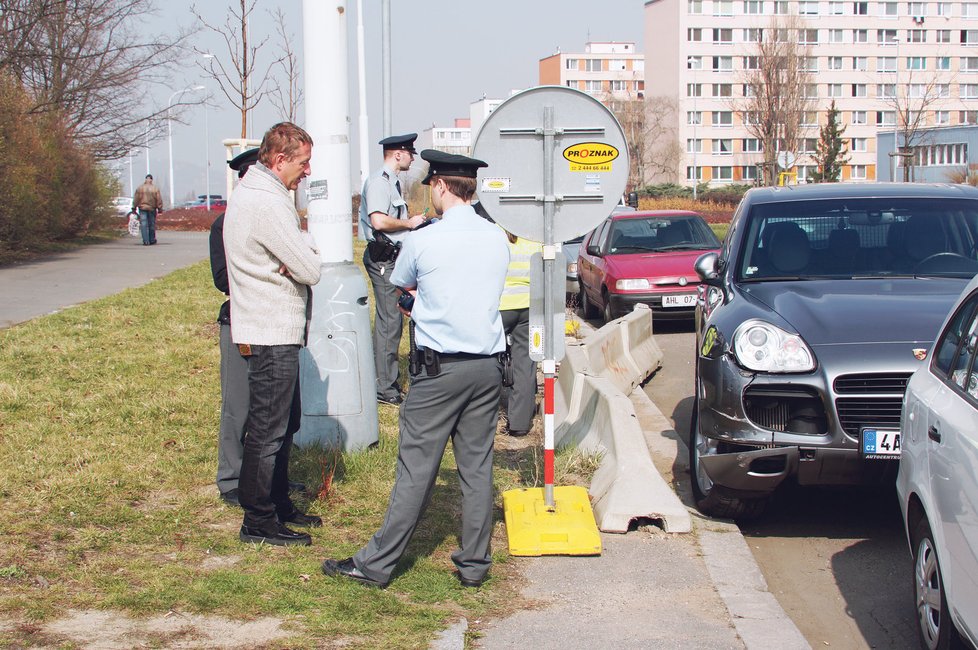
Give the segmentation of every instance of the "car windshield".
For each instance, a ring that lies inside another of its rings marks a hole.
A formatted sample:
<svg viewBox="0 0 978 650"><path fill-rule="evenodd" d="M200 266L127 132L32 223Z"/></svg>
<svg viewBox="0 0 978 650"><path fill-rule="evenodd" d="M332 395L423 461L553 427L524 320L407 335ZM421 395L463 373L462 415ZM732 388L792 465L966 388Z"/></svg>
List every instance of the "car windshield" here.
<svg viewBox="0 0 978 650"><path fill-rule="evenodd" d="M689 250L705 250L719 248L720 243L708 225L699 216L655 216L618 219L613 222L609 240L609 254L619 254Z"/></svg>
<svg viewBox="0 0 978 650"><path fill-rule="evenodd" d="M940 199L878 198L783 202L756 205L749 216L737 274L739 280L754 281L794 279L848 278L903 276L973 277L978 269L978 202L970 200Z"/></svg>

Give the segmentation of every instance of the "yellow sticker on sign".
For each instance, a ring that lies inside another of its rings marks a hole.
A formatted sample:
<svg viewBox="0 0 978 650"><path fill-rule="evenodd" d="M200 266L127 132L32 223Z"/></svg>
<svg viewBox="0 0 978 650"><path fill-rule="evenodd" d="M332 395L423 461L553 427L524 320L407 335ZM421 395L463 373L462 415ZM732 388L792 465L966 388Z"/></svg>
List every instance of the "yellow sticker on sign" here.
<svg viewBox="0 0 978 650"><path fill-rule="evenodd" d="M619 155L619 150L610 144L595 142L586 142L567 147L563 152L563 157L570 162L569 171L612 171L612 163Z"/></svg>

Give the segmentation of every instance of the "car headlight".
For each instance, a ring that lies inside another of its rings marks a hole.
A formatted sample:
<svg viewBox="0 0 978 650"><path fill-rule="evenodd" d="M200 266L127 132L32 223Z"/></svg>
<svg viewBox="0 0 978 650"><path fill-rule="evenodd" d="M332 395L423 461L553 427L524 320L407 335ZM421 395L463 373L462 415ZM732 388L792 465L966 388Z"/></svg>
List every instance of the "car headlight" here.
<svg viewBox="0 0 978 650"><path fill-rule="evenodd" d="M651 287L648 279L642 278L636 279L620 279L616 281L616 289L621 290L647 290Z"/></svg>
<svg viewBox="0 0 978 650"><path fill-rule="evenodd" d="M577 264L578 263L574 262L573 263L569 263L568 262L566 271L568 275L576 275L577 273Z"/></svg>
<svg viewBox="0 0 978 650"><path fill-rule="evenodd" d="M734 352L739 363L746 368L757 371L775 373L809 372L815 369L814 356L810 349L800 336L789 333L768 323L758 320L749 320L739 326L734 335Z"/></svg>

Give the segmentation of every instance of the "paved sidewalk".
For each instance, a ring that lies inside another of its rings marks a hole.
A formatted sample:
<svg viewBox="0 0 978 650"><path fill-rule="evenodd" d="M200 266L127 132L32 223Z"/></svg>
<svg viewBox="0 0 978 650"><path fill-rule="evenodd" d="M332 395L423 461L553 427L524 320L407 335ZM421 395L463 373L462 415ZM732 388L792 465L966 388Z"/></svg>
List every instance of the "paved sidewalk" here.
<svg viewBox="0 0 978 650"><path fill-rule="evenodd" d="M209 257L208 232L158 231L158 245L143 246L140 239L126 236L119 239L41 258L37 260L0 267L0 328L4 328L78 304L117 293L127 288L141 286L173 271Z"/></svg>

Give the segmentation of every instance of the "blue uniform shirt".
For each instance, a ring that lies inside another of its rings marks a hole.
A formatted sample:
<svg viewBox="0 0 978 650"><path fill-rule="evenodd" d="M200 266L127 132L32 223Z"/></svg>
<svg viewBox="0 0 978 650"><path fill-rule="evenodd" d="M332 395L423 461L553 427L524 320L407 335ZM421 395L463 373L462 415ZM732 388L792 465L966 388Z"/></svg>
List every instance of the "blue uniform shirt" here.
<svg viewBox="0 0 978 650"><path fill-rule="evenodd" d="M390 279L393 285L418 290L411 316L415 323L416 345L445 353L494 354L505 350L505 336L499 309L499 301L504 287L509 258L506 236L500 228L477 215L472 206L464 205L447 210L440 221L411 233L405 238Z"/></svg>

